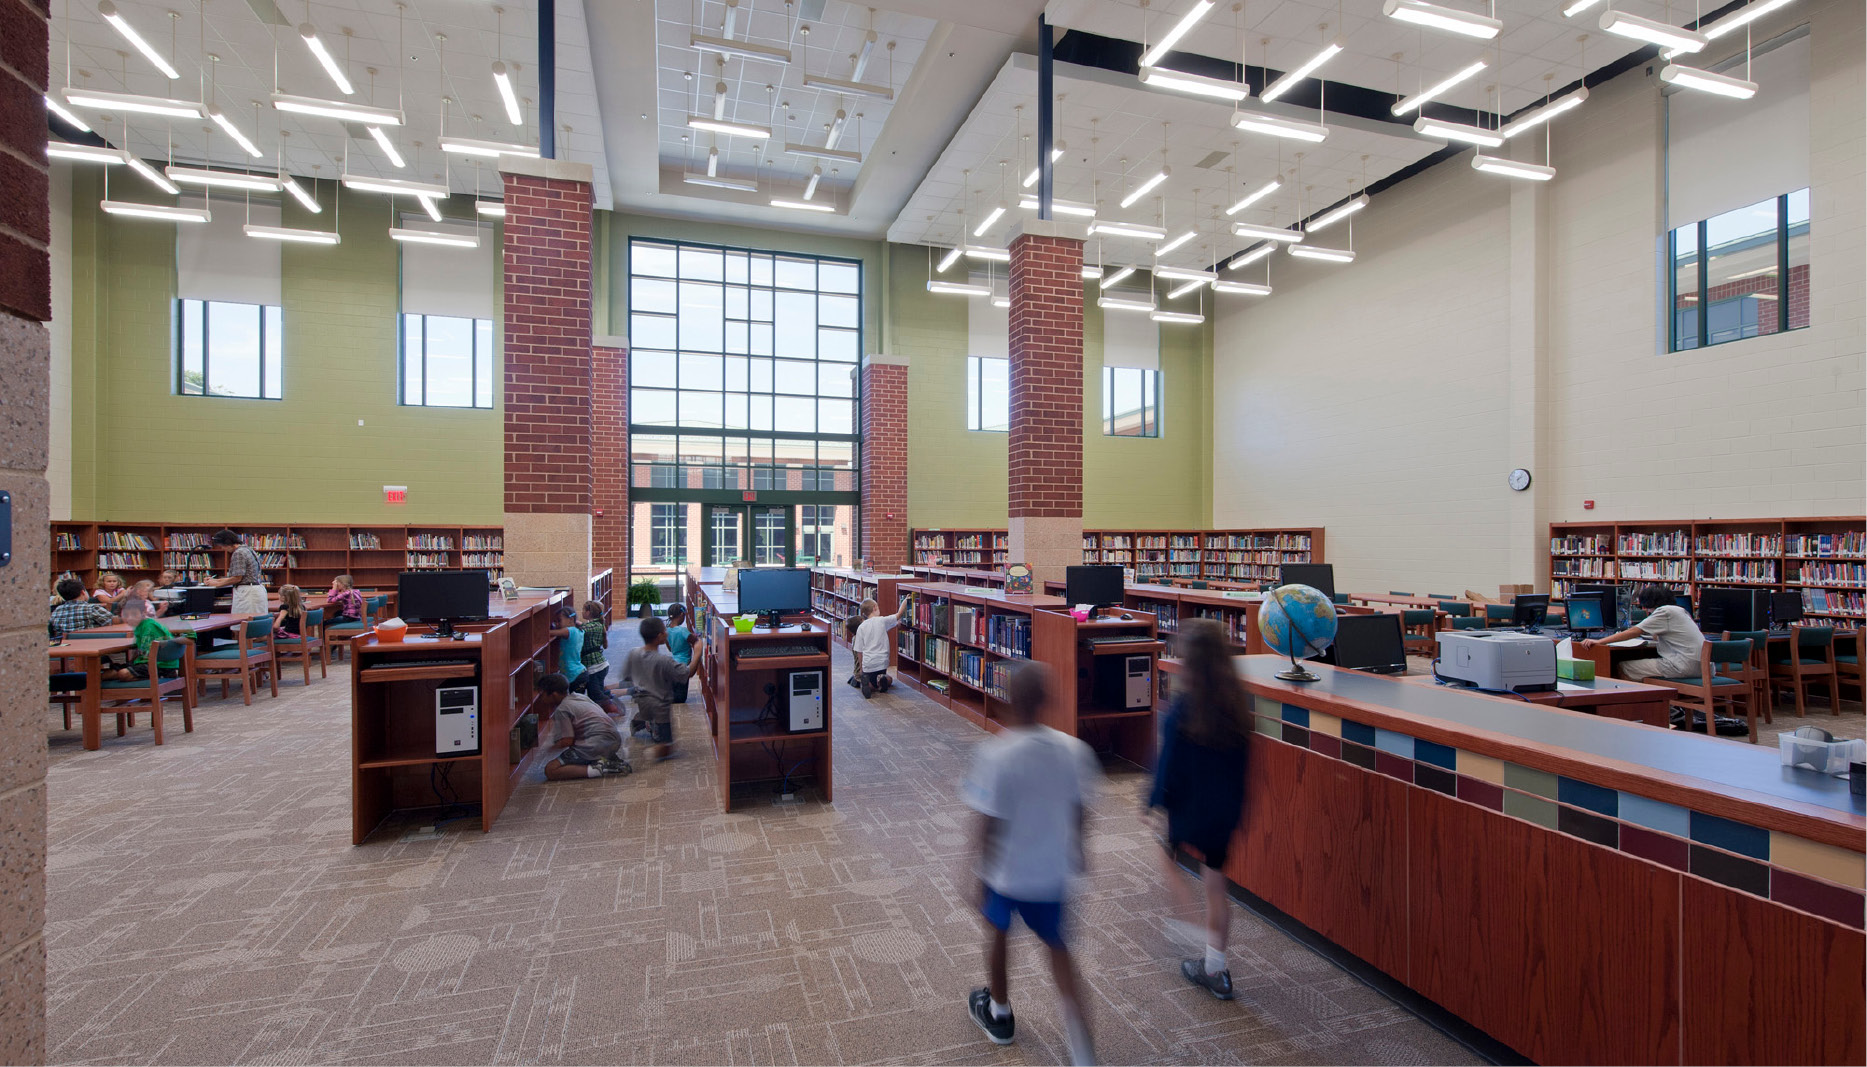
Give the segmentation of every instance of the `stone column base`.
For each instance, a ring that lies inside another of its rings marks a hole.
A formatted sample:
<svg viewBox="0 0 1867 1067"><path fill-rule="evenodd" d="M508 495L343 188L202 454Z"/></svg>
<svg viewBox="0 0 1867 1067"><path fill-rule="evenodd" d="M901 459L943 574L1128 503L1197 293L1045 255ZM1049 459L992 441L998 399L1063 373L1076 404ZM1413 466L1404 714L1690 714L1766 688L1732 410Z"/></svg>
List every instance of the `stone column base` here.
<svg viewBox="0 0 1867 1067"><path fill-rule="evenodd" d="M573 593L573 605L580 605L588 597L592 558L591 544L592 520L589 514L565 513L507 512L504 517L505 573L521 586L568 588Z"/></svg>
<svg viewBox="0 0 1867 1067"><path fill-rule="evenodd" d="M1081 516L1067 517L1013 517L1009 519L1007 563L1024 563L1032 570L1034 591L1041 593L1044 581L1062 581L1065 576L1064 567L1081 564L1083 525Z"/></svg>

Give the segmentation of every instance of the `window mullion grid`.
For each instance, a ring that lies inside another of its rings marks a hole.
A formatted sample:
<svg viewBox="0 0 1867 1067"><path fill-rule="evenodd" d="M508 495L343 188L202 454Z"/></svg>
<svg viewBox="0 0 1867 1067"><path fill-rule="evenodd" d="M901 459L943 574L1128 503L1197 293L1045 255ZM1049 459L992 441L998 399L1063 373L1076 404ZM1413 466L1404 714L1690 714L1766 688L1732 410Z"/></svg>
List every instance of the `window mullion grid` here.
<svg viewBox="0 0 1867 1067"><path fill-rule="evenodd" d="M1785 333L1789 331L1790 312L1788 206L1789 196L1785 194L1778 197L1777 226L1777 292L1778 296L1777 305L1778 333Z"/></svg>
<svg viewBox="0 0 1867 1067"><path fill-rule="evenodd" d="M1697 312L1698 326L1696 347L1707 347L1711 343L1709 335L1709 264L1708 219L1697 222Z"/></svg>

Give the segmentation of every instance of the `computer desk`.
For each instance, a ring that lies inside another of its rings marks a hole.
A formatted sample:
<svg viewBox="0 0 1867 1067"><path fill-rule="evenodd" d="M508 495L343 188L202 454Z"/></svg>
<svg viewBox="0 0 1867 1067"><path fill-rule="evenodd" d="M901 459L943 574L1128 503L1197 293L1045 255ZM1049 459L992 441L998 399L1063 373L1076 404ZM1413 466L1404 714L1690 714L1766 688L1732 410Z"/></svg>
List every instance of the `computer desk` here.
<svg viewBox="0 0 1867 1067"><path fill-rule="evenodd" d="M1635 722L1668 729L1670 701L1675 691L1668 687L1615 679L1598 673L1595 680L1575 682L1559 679L1557 691L1523 693L1518 696L1531 703L1552 706ZM1434 686L1439 685L1430 668L1421 669L1410 666L1406 674L1386 676L1412 684Z"/></svg>

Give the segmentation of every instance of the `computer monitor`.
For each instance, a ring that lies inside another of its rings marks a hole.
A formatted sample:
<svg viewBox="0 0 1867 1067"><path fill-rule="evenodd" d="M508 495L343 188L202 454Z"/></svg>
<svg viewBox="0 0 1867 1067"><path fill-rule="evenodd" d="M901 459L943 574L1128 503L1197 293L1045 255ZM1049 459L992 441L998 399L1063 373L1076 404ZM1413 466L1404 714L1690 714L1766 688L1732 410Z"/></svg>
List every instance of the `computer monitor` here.
<svg viewBox="0 0 1867 1067"><path fill-rule="evenodd" d="M1568 628L1575 631L1594 631L1607 629L1609 625L1606 621L1601 593L1570 593L1565 600Z"/></svg>
<svg viewBox="0 0 1867 1067"><path fill-rule="evenodd" d="M1674 604L1682 609L1689 615L1693 613L1694 607L1692 599L1689 593L1677 593L1674 598Z"/></svg>
<svg viewBox="0 0 1867 1067"><path fill-rule="evenodd" d="M1382 673L1405 673L1407 665L1400 614L1382 612L1362 615L1344 615L1337 618L1337 632L1328 661L1341 668Z"/></svg>
<svg viewBox="0 0 1867 1067"><path fill-rule="evenodd" d="M1715 587L1703 588L1699 597L1699 624L1702 631L1709 635L1721 634L1726 631L1750 631L1760 629L1766 624L1769 605L1763 590Z"/></svg>
<svg viewBox="0 0 1867 1067"><path fill-rule="evenodd" d="M223 591L217 587L196 586L182 589L181 615L204 615L213 613L217 600Z"/></svg>
<svg viewBox="0 0 1867 1067"><path fill-rule="evenodd" d="M810 570L795 568L754 568L741 570L738 577L738 602L741 613L768 615L768 624L773 630L779 627L783 615L808 613L811 609L810 592Z"/></svg>
<svg viewBox="0 0 1867 1067"><path fill-rule="evenodd" d="M488 578L485 569L475 570L446 570L403 572L399 575L397 609L402 619L436 623L436 636L452 636L454 621L488 618L489 612Z"/></svg>
<svg viewBox="0 0 1867 1067"><path fill-rule="evenodd" d="M1333 598L1336 591L1333 580L1333 564L1284 564L1280 566L1279 585L1298 584L1310 586L1319 590L1326 597Z"/></svg>
<svg viewBox="0 0 1867 1067"><path fill-rule="evenodd" d="M1071 605L1088 604L1091 608L1091 618L1095 617L1095 609L1123 605L1125 597L1125 585L1124 568L1118 565L1066 565L1064 599Z"/></svg>
<svg viewBox="0 0 1867 1067"><path fill-rule="evenodd" d="M1536 628L1541 626L1546 616L1550 601L1549 594L1517 594L1513 601L1513 623L1517 626L1527 628Z"/></svg>
<svg viewBox="0 0 1867 1067"><path fill-rule="evenodd" d="M1600 597L1602 613L1601 628L1618 629L1623 616L1620 609L1620 595L1617 587L1610 584L1596 584L1594 585L1577 585L1571 592L1570 596L1596 594Z"/></svg>
<svg viewBox="0 0 1867 1067"><path fill-rule="evenodd" d="M1770 593L1769 610L1770 622L1773 627L1781 627L1801 620L1803 616L1803 602L1800 594L1792 591Z"/></svg>

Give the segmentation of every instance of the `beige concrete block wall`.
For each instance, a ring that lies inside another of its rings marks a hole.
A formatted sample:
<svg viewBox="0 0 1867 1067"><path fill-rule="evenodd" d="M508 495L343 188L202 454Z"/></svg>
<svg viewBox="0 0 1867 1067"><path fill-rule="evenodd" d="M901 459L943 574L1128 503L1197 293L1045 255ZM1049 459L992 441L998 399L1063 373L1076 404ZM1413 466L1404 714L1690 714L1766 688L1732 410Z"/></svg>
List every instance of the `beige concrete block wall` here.
<svg viewBox="0 0 1867 1067"><path fill-rule="evenodd" d="M591 517L587 514L508 512L503 516L507 575L521 586L566 588L572 591L574 604L580 604L587 597L591 567Z"/></svg>

